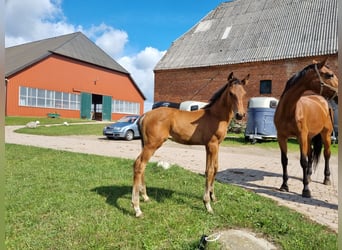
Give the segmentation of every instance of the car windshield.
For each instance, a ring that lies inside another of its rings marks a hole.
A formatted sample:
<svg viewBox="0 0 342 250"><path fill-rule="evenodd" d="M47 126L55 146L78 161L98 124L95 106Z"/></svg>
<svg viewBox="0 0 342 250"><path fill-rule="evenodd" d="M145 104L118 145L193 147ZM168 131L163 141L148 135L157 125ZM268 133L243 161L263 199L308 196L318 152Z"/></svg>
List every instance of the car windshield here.
<svg viewBox="0 0 342 250"><path fill-rule="evenodd" d="M130 116L126 116L117 121L120 122L124 122L133 123L137 118L138 117Z"/></svg>

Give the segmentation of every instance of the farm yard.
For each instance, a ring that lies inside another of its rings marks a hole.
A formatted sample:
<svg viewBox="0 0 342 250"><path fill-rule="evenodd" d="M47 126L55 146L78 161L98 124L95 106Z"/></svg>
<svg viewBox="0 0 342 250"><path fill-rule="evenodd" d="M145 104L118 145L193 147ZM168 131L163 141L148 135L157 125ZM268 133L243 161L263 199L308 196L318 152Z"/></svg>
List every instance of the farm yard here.
<svg viewBox="0 0 342 250"><path fill-rule="evenodd" d="M314 249L318 246L322 248L337 249L337 154L331 158L332 178L332 186L322 186L323 174L322 161L315 173L311 184L313 199L301 198L301 171L298 159L298 152L292 152L289 156L290 193L284 193L277 191L281 183L281 169L278 149L265 150L254 145L246 147L239 145L220 148L220 168L215 186L219 202L213 204L214 215L207 214L202 203L205 155L202 147L183 146L169 142L156 153L151 161L157 162L162 160L174 164L167 170L157 167L155 163L150 163L146 173L147 189L152 199L151 203L141 203L146 216L141 220L135 218L130 204L132 179L132 164L140 149L140 140L135 140L130 142L106 140L100 136L45 136L13 133L6 128L7 181L6 186L7 215L6 242L8 249L21 248L38 248L62 249L93 248L102 249L111 248L130 249L134 248L147 249L195 249L202 234L209 234L229 228L246 228L264 237L284 249ZM262 196L271 197L275 202ZM32 146L20 146L16 143ZM236 186L244 186L246 190ZM139 233L144 229L144 234Z"/></svg>

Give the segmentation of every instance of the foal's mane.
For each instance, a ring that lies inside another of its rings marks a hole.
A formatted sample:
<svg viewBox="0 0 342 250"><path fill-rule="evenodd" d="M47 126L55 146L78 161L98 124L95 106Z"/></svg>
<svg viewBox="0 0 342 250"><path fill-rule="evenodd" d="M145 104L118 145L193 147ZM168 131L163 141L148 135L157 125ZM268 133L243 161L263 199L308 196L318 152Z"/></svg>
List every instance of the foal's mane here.
<svg viewBox="0 0 342 250"><path fill-rule="evenodd" d="M281 97L293 86L298 82L299 82L300 79L304 77L307 72L307 71L312 70L314 69L315 65L316 64L313 64L306 66L304 69L299 72L298 72L291 77L287 82L283 92L281 96Z"/></svg>
<svg viewBox="0 0 342 250"><path fill-rule="evenodd" d="M202 108L203 109L207 109L211 107L222 95L228 87L229 86L233 84L241 84L240 80L236 79L238 78L234 78L224 85L224 86L214 93L214 95L210 98L209 103Z"/></svg>

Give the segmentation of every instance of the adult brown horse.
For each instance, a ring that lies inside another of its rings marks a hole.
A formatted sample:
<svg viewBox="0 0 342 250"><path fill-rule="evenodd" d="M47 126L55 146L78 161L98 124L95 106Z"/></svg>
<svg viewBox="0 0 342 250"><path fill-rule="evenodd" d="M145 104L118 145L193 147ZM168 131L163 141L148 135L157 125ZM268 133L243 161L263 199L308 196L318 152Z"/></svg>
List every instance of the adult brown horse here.
<svg viewBox="0 0 342 250"><path fill-rule="evenodd" d="M324 184L330 184L330 171L329 167L331 136L332 128L332 119L327 102L324 98L330 99L334 98L338 103L338 80L335 74L325 65L327 59L319 63L315 62L302 70L289 79L281 96L275 114L274 121L277 131L278 142L281 152L281 160L283 171L283 182L280 188L281 191L289 191L287 183L288 177L287 166L288 162L287 153L287 141L289 137L296 137L300 146L300 163L303 170L303 186L302 197L311 197L311 193L309 189L309 183L312 170L312 163L315 168L318 162L322 147L322 140L324 145L325 171L324 170L325 177ZM304 92L309 90L321 95L313 95L303 96Z"/></svg>
<svg viewBox="0 0 342 250"><path fill-rule="evenodd" d="M206 167L205 174L206 178L205 187L205 191L203 199L205 206L208 212L213 212L210 204L210 200L216 201L214 193L214 182L218 167L218 155L219 145L226 135L228 126L235 113L235 119L241 119L245 116L244 99L246 93L243 86L247 84L249 76L242 80L235 78L232 71L228 77L228 82L218 91L214 94L209 103L202 109L195 111L186 111L170 108L163 107L152 110L146 113L140 118L139 125L142 144L142 150L140 154L134 162L134 172L132 196L132 204L137 218L143 215L139 205L139 193L141 192L144 201L149 201L144 180L144 172L147 163L157 149L169 138L179 143L190 145L205 145L206 153Z"/></svg>

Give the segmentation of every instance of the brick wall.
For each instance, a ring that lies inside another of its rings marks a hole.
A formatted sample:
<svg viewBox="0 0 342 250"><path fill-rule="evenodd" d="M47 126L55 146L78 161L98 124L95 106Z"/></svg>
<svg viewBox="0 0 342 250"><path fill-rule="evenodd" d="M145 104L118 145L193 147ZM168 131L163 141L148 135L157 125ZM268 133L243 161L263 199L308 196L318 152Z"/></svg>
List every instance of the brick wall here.
<svg viewBox="0 0 342 250"><path fill-rule="evenodd" d="M257 96L270 96L279 98L287 81L292 75L301 70L306 66L312 63L313 60L322 61L326 56L321 57L315 57L299 58L287 60L279 60L267 62L258 62L219 66L183 69L155 71L155 84L154 101L165 101L180 102L188 100L204 101L208 101L215 92L217 90L227 82L227 77L230 72L234 72L235 76L240 79L244 78L247 74L251 74L249 83L245 88L247 92L246 105L249 98ZM272 80L272 93L268 94L260 95L260 80ZM329 56L327 64L336 74L338 74L338 60L337 54Z"/></svg>

